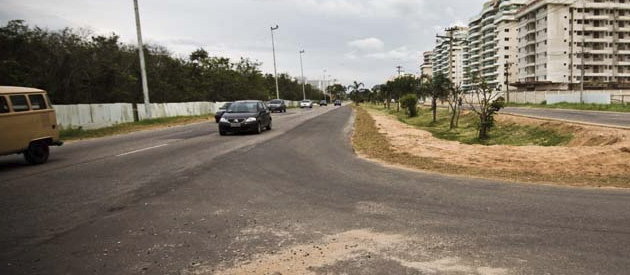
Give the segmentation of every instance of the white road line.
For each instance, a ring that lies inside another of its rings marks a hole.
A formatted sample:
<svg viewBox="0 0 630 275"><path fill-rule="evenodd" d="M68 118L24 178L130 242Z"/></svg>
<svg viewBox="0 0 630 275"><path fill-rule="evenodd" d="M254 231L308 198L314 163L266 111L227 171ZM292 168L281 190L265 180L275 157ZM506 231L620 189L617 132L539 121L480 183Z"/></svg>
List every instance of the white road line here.
<svg viewBox="0 0 630 275"><path fill-rule="evenodd" d="M167 144L160 144L162 145L158 145L146 148L141 149L128 152L117 155L115 156L118 157L124 156L140 152L145 151L162 147L169 145Z"/></svg>

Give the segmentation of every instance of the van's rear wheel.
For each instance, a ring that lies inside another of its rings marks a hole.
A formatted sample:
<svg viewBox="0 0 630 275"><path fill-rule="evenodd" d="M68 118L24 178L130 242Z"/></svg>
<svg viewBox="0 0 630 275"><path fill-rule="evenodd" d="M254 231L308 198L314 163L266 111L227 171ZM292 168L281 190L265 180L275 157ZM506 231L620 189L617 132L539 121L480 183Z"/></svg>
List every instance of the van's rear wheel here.
<svg viewBox="0 0 630 275"><path fill-rule="evenodd" d="M29 146L27 150L23 152L25 160L29 163L34 165L41 164L45 163L48 159L49 155L49 148L48 143L44 142L32 142Z"/></svg>

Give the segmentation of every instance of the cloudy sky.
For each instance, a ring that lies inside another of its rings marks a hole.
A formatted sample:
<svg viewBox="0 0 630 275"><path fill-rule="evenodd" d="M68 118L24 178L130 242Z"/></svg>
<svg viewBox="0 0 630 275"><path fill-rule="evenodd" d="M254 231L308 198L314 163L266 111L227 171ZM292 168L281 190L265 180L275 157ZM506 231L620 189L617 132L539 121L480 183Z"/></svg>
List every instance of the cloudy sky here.
<svg viewBox="0 0 630 275"><path fill-rule="evenodd" d="M263 72L273 72L270 26L278 24L281 28L275 33L276 41L278 70L296 76L300 75L299 50L303 49L307 52L304 58L305 76L311 79L322 78L324 68L333 78L346 85L354 80L363 81L368 87L385 81L396 73L396 66L401 65L407 73L418 73L422 52L433 47L436 32L451 25L464 23L482 8L483 0L185 0L139 0L144 42L164 45L176 55L185 57L196 48L203 47L212 55L234 58L246 57L263 62ZM135 43L133 0L0 0L0 25L6 25L7 20L18 19L26 20L28 24L53 29L68 27L89 29L98 34L118 33L124 42Z"/></svg>

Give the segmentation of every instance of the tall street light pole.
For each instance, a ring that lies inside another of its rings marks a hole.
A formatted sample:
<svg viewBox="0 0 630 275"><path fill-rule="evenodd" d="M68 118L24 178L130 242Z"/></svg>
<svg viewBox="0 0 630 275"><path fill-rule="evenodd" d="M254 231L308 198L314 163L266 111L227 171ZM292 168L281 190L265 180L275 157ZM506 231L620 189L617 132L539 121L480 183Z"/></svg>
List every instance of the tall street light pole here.
<svg viewBox="0 0 630 275"><path fill-rule="evenodd" d="M324 70L323 73L322 86L322 90L324 97L325 100L326 98L326 74L327 70Z"/></svg>
<svg viewBox="0 0 630 275"><path fill-rule="evenodd" d="M274 71L275 81L276 95L276 99L280 99L279 94L278 80L276 64L275 46L274 37L274 30L278 30L280 26L276 25L275 27L271 27L272 45L273 56L274 62Z"/></svg>
<svg viewBox="0 0 630 275"><path fill-rule="evenodd" d="M139 56L140 62L141 73L144 102L145 112L147 119L152 117L150 105L148 85L144 55L142 38L140 20L139 14L138 1L134 0L135 17L137 33L138 47Z"/></svg>
<svg viewBox="0 0 630 275"><path fill-rule="evenodd" d="M305 81L303 69L303 59L302 57L305 52L306 51L302 50L298 53L300 53L300 57L301 73L302 80L303 96L303 100L306 100L305 91Z"/></svg>

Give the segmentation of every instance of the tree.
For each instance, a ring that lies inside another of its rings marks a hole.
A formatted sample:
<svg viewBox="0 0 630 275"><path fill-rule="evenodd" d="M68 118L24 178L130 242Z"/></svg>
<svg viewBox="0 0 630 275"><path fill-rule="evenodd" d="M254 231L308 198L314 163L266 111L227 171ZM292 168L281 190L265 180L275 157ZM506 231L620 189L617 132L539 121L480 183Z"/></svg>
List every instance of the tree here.
<svg viewBox="0 0 630 275"><path fill-rule="evenodd" d="M453 129L457 126L456 122L456 118L457 118L460 112L462 100L461 95L462 95L462 91L460 87L458 86L454 87L450 85L446 99L449 105L450 115L451 115L450 120L450 124L449 129Z"/></svg>
<svg viewBox="0 0 630 275"><path fill-rule="evenodd" d="M402 106L406 111L408 113L409 117L413 117L417 116L418 112L417 107L418 101L418 97L414 94L406 94L400 98L400 102Z"/></svg>
<svg viewBox="0 0 630 275"><path fill-rule="evenodd" d="M334 99L339 99L340 101L344 97L347 90L348 89L344 86L340 84L333 84L335 85L328 86L327 91L330 95L331 94Z"/></svg>
<svg viewBox="0 0 630 275"><path fill-rule="evenodd" d="M440 99L444 99L447 95L452 86L452 82L444 74L438 73L432 78L431 83L428 90L428 94L431 98L432 117L434 124L437 120L437 101Z"/></svg>
<svg viewBox="0 0 630 275"><path fill-rule="evenodd" d="M386 85L390 88L391 95L395 96L398 102L400 102L400 97L404 94L412 94L417 96L422 93L421 84L421 79L415 76L411 75L404 75L406 76L401 76L394 79L395 80L388 81ZM400 104L397 104L397 111L399 111Z"/></svg>
<svg viewBox="0 0 630 275"><path fill-rule="evenodd" d="M124 102L139 103L143 101L137 46L121 43L118 35L93 35L90 31L68 28L57 31L53 31L30 27L20 20L8 21L5 27L0 24L0 84L5 85L35 87L47 90L52 101L57 104L102 103ZM157 102L215 101L229 101L245 99L268 99L275 94L274 80L272 75L264 75L260 69L262 64L245 58L235 61L222 57L212 56L202 48L196 49L186 58L176 57L164 47L157 45L144 45L147 72L152 101ZM283 98L289 100L302 100L302 84L289 75L284 74L279 77ZM323 93L309 85L305 85L307 97L311 99L322 99Z"/></svg>
<svg viewBox="0 0 630 275"><path fill-rule="evenodd" d="M489 130L494 126L494 114L504 107L505 101L503 97L496 93L489 87L484 79L481 79L475 90L473 92L471 98L468 102L472 111L476 113L479 119L478 126L478 139L483 140L487 139Z"/></svg>
<svg viewBox="0 0 630 275"><path fill-rule="evenodd" d="M357 106L361 103L359 102L362 101L361 88L364 87L364 84L360 82L354 81L353 84L349 85L348 88L351 100L353 100Z"/></svg>

